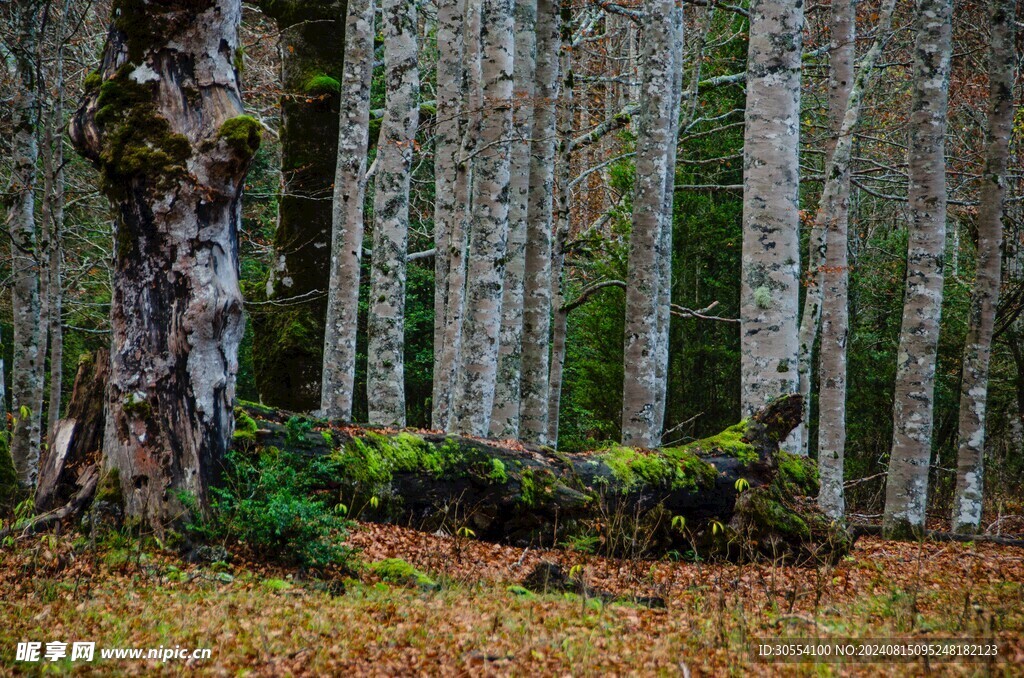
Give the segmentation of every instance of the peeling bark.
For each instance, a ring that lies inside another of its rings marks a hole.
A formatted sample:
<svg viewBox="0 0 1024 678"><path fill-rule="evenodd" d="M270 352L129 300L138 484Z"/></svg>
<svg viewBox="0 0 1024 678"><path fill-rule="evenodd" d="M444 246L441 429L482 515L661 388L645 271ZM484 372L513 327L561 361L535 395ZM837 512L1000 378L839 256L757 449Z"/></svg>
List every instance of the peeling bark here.
<svg viewBox="0 0 1024 678"><path fill-rule="evenodd" d="M953 531L967 534L976 533L980 527L982 511L986 410L993 331L1000 290L1003 227L1002 223L1009 141L1012 133L1014 113L1013 90L1015 75L1015 3L1009 0L989 0L991 35L989 63L990 90L985 162L978 211L978 257L977 276L970 309L968 333L964 353L959 416L959 439L958 466L952 521Z"/></svg>
<svg viewBox="0 0 1024 678"><path fill-rule="evenodd" d="M386 109L378 146L374 207L374 222L370 301L368 321L368 354L367 385L370 423L400 427L405 427L404 350L404 323L409 221L409 194L413 151L419 116L419 77L417 61L417 21L415 4L400 0L384 0L383 11L385 29Z"/></svg>
<svg viewBox="0 0 1024 678"><path fill-rule="evenodd" d="M322 374L321 410L325 417L350 421L352 417L357 352L358 306L364 226L364 207L369 136L370 94L372 77L375 10L375 0L348 0L346 36L340 110L334 196L330 283L327 308Z"/></svg>
<svg viewBox="0 0 1024 678"><path fill-rule="evenodd" d="M537 54L533 137L530 155L530 188L525 256L523 331L523 345L521 367L520 437L526 442L541 444L548 442L548 384L551 313L551 277L556 105L560 90L559 55L561 48L561 30L560 7L555 0L537 0Z"/></svg>
<svg viewBox="0 0 1024 678"><path fill-rule="evenodd" d="M480 145L473 160L472 193L472 214L463 331L453 431L480 436L488 435L495 391L505 255L508 226L514 44L511 0L483 0L480 37L483 105L487 109L481 120L479 137Z"/></svg>
<svg viewBox="0 0 1024 678"><path fill-rule="evenodd" d="M744 146L742 288L740 304L741 326L741 394L743 415L748 415L774 397L799 391L798 369L799 203L798 199L801 54L804 5L776 0L755 0L751 3ZM792 438L782 446L786 449L797 449Z"/></svg>
<svg viewBox="0 0 1024 678"><path fill-rule="evenodd" d="M950 0L919 0L917 11L908 161L909 175L908 199L911 217L903 314L898 354L894 404L894 431L886 490L883 530L888 538L906 538L919 534L925 527L926 510L933 427L933 398L943 290L943 272L947 203L944 150L944 138L947 126L948 90L952 46L951 29L952 4Z"/></svg>
<svg viewBox="0 0 1024 678"><path fill-rule="evenodd" d="M115 249L111 319L111 368L106 400L103 468L117 471L127 515L139 518L159 530L183 517L182 493L191 495L202 510L208 506L207 487L227 448L233 426L232 407L243 321L238 275L238 230L243 181L259 142L259 123L242 114L237 72L234 66L241 9L239 0L167 0L156 12L152 6L127 2L116 7L102 58L100 88L88 90L72 121L70 134L79 152L99 167L102 188L115 210Z"/></svg>
<svg viewBox="0 0 1024 678"><path fill-rule="evenodd" d="M514 16L515 36L513 107L513 139L510 164L509 221L503 289L501 330L499 337L498 370L490 427L492 438L519 438L520 397L525 261L530 185L530 158L534 103L537 0L515 0Z"/></svg>

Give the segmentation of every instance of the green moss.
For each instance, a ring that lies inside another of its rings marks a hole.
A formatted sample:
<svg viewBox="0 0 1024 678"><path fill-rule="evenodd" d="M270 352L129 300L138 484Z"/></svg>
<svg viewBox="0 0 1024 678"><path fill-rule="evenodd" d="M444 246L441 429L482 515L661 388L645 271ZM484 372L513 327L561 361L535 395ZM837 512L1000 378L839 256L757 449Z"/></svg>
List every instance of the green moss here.
<svg viewBox="0 0 1024 678"><path fill-rule="evenodd" d="M102 477L97 487L94 499L95 502L108 502L116 504L123 504L123 498L119 473L119 469L115 468L110 468Z"/></svg>
<svg viewBox="0 0 1024 678"><path fill-rule="evenodd" d="M500 459L494 458L491 461L491 471L489 477L493 482L500 484L504 484L508 482L508 476L503 462Z"/></svg>
<svg viewBox="0 0 1024 678"><path fill-rule="evenodd" d="M253 156L260 147L262 130L258 121L251 116L241 115L226 120L218 130L217 138L223 141L241 157L247 160Z"/></svg>
<svg viewBox="0 0 1024 678"><path fill-rule="evenodd" d="M104 81L100 87L97 102L96 122L105 131L104 142L99 159L103 187L108 196L116 200L124 197L132 180L141 180L154 190L167 190L187 173L186 162L192 155L191 144L185 136L171 131L169 122L155 110L155 83L142 84L131 81L123 68L114 78ZM124 243L118 242L118 255L127 256L131 252ZM132 234L118 232L118 238L126 237L131 238Z"/></svg>
<svg viewBox="0 0 1024 678"><path fill-rule="evenodd" d="M426 590L435 590L441 588L433 579L404 560L396 558L389 558L374 563L369 566L369 570L379 577L383 581L400 585L415 585Z"/></svg>
<svg viewBox="0 0 1024 678"><path fill-rule="evenodd" d="M527 468L522 471L520 478L520 492L519 503L527 507L534 508L542 505L554 495L557 480L552 472L547 469L536 470Z"/></svg>
<svg viewBox="0 0 1024 678"><path fill-rule="evenodd" d="M258 427L254 419L241 407L234 407L235 423L235 427L233 435L233 440L237 441L252 442L256 441L256 434Z"/></svg>
<svg viewBox="0 0 1024 678"><path fill-rule="evenodd" d="M614 445L601 455L600 459L607 466L619 485L620 491L624 494L649 486L666 487L676 490L685 489L695 490L701 487L710 487L714 483L717 473L713 466L698 457L693 451L686 448L670 448L659 451L642 451L618 445Z"/></svg>
<svg viewBox="0 0 1024 678"><path fill-rule="evenodd" d="M511 585L506 588L508 592L520 597L527 598L535 598L536 596L533 592L520 585Z"/></svg>
<svg viewBox="0 0 1024 678"><path fill-rule="evenodd" d="M114 4L114 26L124 34L130 63L141 64L147 53L155 48L165 44L194 22L194 16L212 6L213 0L178 0L171 8L159 3L142 0L116 0Z"/></svg>
<svg viewBox="0 0 1024 678"><path fill-rule="evenodd" d="M817 464L810 458L788 453L784 451L779 451L776 458L779 472L778 481L787 492L792 495L809 496L816 496L819 489Z"/></svg>
<svg viewBox="0 0 1024 678"><path fill-rule="evenodd" d="M83 79L83 88L86 93L96 92L101 87L103 80L101 73L98 71L92 71Z"/></svg>
<svg viewBox="0 0 1024 678"><path fill-rule="evenodd" d="M305 94L312 96L320 96L336 94L340 93L341 85L337 79L325 74L319 74L309 78L304 84L303 89Z"/></svg>
<svg viewBox="0 0 1024 678"><path fill-rule="evenodd" d="M129 394L123 403L123 410L126 415L133 418L141 420L148 420L152 415L152 406L147 400L138 398L133 394Z"/></svg>
<svg viewBox="0 0 1024 678"><path fill-rule="evenodd" d="M235 69L241 74L244 69L244 61L245 53L244 46L239 45L235 50L232 62Z"/></svg>
<svg viewBox="0 0 1024 678"><path fill-rule="evenodd" d="M677 449L683 450L700 455L719 455L732 456L747 464L757 461L758 456L752 445L745 441L745 437L747 429L747 421L745 420L739 423L729 427L717 435L695 441Z"/></svg>

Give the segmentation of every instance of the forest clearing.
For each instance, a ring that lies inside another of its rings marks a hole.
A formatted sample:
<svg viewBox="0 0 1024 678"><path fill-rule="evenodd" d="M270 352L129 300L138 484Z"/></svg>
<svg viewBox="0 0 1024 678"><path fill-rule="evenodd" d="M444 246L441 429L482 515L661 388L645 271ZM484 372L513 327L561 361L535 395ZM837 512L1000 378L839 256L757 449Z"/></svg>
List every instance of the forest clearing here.
<svg viewBox="0 0 1024 678"><path fill-rule="evenodd" d="M1017 0L8 0L0 4L0 488L0 675L750 675L1019 675L1024 665L1024 115L1024 37Z"/></svg>

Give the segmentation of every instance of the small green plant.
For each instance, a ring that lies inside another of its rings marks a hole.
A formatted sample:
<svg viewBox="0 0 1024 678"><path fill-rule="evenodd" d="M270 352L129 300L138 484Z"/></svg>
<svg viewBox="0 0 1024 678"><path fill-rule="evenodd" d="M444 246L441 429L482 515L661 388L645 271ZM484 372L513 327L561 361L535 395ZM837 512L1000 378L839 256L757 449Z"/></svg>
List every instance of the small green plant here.
<svg viewBox="0 0 1024 678"><path fill-rule="evenodd" d="M285 424L286 440L290 445L302 446L308 442L307 434L312 430L313 426L312 422L308 419L298 416L291 416Z"/></svg>
<svg viewBox="0 0 1024 678"><path fill-rule="evenodd" d="M245 544L273 559L315 569L344 564L350 552L343 544L348 532L347 506L329 503L313 494L316 475L330 472L320 467L328 461L320 459L309 459L270 448L255 456L233 451L226 456L223 485L212 489L212 517L203 521L194 510L192 522L186 528L192 538L202 541L231 541Z"/></svg>
<svg viewBox="0 0 1024 678"><path fill-rule="evenodd" d="M388 558L369 565L369 570L385 582L401 585L414 585L426 590L436 590L440 588L436 581L404 560L397 558Z"/></svg>

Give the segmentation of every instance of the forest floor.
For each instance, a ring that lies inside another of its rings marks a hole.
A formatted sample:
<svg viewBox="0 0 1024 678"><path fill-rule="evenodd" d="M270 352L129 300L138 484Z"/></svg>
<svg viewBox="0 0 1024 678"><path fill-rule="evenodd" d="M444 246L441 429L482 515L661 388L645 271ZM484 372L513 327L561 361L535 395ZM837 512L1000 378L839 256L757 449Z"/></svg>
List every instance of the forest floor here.
<svg viewBox="0 0 1024 678"><path fill-rule="evenodd" d="M231 675L589 675L609 673L643 675L879 675L1020 675L1024 661L1024 549L986 544L934 543L906 544L861 537L852 554L836 565L817 568L603 558L572 550L536 551L478 542L468 538L431 535L397 527L358 524L349 538L359 564L400 557L429 575L437 585L382 583L369 567L335 587L241 557L228 564L196 565L125 536L90 546L81 536L27 536L0 550L0 676L54 671L99 675L149 673ZM999 643L999 658L985 663L765 664L753 655L758 639L817 636L891 639L982 638ZM590 587L627 596L663 597L666 610L559 593L533 594L516 585L543 559L579 574ZM15 662L15 647L21 642L91 641L98 647L93 661ZM100 658L99 648L166 648L211 648L211 659L155 661Z"/></svg>

